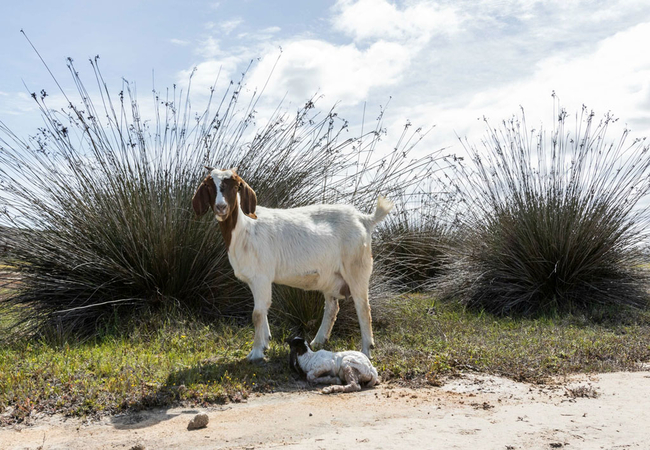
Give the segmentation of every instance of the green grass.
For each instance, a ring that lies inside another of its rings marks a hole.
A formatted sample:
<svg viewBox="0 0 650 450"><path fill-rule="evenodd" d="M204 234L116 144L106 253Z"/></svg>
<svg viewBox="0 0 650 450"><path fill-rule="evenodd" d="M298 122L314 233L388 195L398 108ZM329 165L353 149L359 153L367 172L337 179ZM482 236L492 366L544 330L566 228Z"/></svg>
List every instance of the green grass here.
<svg viewBox="0 0 650 450"><path fill-rule="evenodd" d="M396 377L409 379L423 376L428 379L436 379L439 375L460 370L470 370L501 375L520 381L541 382L551 376L582 372L604 372L618 370L634 370L640 362L650 360L650 313L630 311L628 317L615 316L609 317L601 311L600 317L566 316L531 318L498 317L490 314L472 311L457 304L437 302L425 296L414 296L407 302L395 303L390 324L379 332L377 342L379 349L376 361L379 370L390 370Z"/></svg>
<svg viewBox="0 0 650 450"><path fill-rule="evenodd" d="M269 363L257 366L247 363L244 359L252 344L252 329L222 323L215 327L177 324L165 326L150 335L138 334L116 338L109 337L81 344L52 345L44 342L36 343L20 342L0 350L0 410L9 405L15 407L11 420L22 420L33 408L38 412L61 412L67 415L84 416L157 406L166 406L187 401L198 404L221 403L243 399L252 391L264 391L277 384L289 381L289 372L285 367L282 346L275 340L268 353Z"/></svg>
<svg viewBox="0 0 650 450"><path fill-rule="evenodd" d="M274 338L268 353L268 361L261 365L250 364L243 359L252 346L253 327L226 323L207 326L192 322L169 323L138 327L138 331L117 337L108 335L84 343L56 345L42 341L37 343L21 341L5 345L0 351L0 411L11 405L14 413L3 417L4 424L25 420L31 411L91 417L99 414L151 407L184 404L203 405L243 400L252 392L300 388L287 366L288 348L283 342L289 335L288 331L273 327ZM373 362L385 379L420 383L439 384L447 375L466 370L497 374L524 381L540 382L551 376L580 372L634 370L640 362L650 361L650 314L637 312L625 319L601 317L600 323L577 316L514 319L497 317L464 309L456 304L442 303L424 295L394 298L383 314L375 316L375 337L377 346ZM359 347L358 331L344 336L335 326L329 349L340 350Z"/></svg>

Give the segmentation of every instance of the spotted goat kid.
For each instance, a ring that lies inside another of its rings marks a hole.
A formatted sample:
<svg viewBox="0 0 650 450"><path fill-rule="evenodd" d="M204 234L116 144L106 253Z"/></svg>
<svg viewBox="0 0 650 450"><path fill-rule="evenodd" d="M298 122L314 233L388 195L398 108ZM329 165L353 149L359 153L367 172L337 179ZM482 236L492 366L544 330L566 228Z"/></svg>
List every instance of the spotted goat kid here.
<svg viewBox="0 0 650 450"><path fill-rule="evenodd" d="M331 384L321 390L324 394L344 392L353 392L361 390L361 386L371 387L379 383L378 373L366 355L357 351L332 352L324 350L313 352L305 340L300 337L296 337L289 341L290 349L290 365L292 369L300 374L304 374L309 382L315 384Z"/></svg>
<svg viewBox="0 0 650 450"><path fill-rule="evenodd" d="M371 214L360 213L352 205L315 205L286 209L258 208L255 191L236 173L236 168L225 170L207 168L209 173L197 190L191 202L198 217L211 210L219 224L235 276L249 285L254 297L253 319L255 330L253 347L247 358L252 361L262 359L271 337L267 316L271 301L273 283L322 292L325 298L323 321L311 345L322 345L329 337L339 309L339 299L352 297L360 324L363 352L369 357L374 346L368 291L373 262L371 247L371 235L375 226L388 215L394 204L388 200L379 196L376 210Z"/></svg>

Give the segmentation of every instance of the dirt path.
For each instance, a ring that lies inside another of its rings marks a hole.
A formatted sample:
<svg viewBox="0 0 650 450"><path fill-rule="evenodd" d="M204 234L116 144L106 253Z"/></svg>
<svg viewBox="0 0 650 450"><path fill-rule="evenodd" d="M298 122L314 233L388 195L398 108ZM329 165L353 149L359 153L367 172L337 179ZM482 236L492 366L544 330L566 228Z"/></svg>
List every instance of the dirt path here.
<svg viewBox="0 0 650 450"><path fill-rule="evenodd" d="M438 388L410 389L385 385L356 394L325 396L313 391L282 393L253 397L245 403L205 410L169 409L112 417L87 425L75 420L56 417L40 419L31 427L0 429L0 449L96 449L131 448L139 443L146 449L258 448L321 449L347 448L378 449L436 448L445 449L605 449L650 448L650 371L575 377L564 385L538 387L489 376L465 375ZM187 432L187 422L199 412L206 412L211 420L206 428Z"/></svg>

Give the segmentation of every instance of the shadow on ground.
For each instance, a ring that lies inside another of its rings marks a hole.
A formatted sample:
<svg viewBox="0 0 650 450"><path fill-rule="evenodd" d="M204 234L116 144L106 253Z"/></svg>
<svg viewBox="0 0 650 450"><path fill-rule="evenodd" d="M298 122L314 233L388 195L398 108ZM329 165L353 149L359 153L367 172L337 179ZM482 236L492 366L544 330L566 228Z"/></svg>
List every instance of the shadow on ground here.
<svg viewBox="0 0 650 450"><path fill-rule="evenodd" d="M246 402L246 393L234 386L229 386L228 376L238 380L247 380L247 374L253 372L260 375L251 391L259 393L282 392L290 392L318 389L310 385L289 370L287 353L277 353L267 357L263 362L252 363L244 359L233 362L221 362L211 359L204 360L191 367L181 369L170 374L165 382L129 406L127 412L109 417L111 425L117 429L129 429L133 430L146 428L182 415L187 415L189 421L198 411L195 407L208 408L216 410L226 410L231 408L233 403ZM205 386L217 382L227 387L223 389L207 390L192 389L191 386ZM168 413L172 408L176 409L184 406L188 407L180 412Z"/></svg>

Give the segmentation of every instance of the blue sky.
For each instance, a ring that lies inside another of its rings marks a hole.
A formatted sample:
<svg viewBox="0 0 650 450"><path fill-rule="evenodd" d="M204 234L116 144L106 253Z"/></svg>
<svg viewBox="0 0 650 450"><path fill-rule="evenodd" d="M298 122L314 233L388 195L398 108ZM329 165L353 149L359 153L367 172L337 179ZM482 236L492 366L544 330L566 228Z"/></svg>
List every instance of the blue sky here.
<svg viewBox="0 0 650 450"><path fill-rule="evenodd" d="M23 28L66 90L74 92L64 60L71 56L88 85L93 84L87 58L100 54L103 76L116 94L121 89L122 77L137 84L139 98L149 99L154 71L157 90L173 84L184 86L193 68L198 68L193 83L194 105L200 105L220 69L224 80L238 77L250 60L256 61L248 77L249 87L264 84L282 47L282 55L265 92L262 113L285 97L287 109L300 104L317 92L323 96L319 104L325 109L338 102L341 114L354 124L360 122L365 104L368 115L374 117L390 98L386 120L389 132L397 136L406 120L423 127L436 127L418 148L423 153L443 146L458 150L456 134L478 143L485 129L478 119L486 115L494 124L525 108L529 124L551 124L553 117L552 91L569 111L578 111L583 103L601 114L611 111L632 129L632 136L650 135L650 3L645 0L577 1L487 0L428 1L420 0L263 1L259 0L217 1L131 0L106 3L86 1L44 1L2 2L0 9L0 119L21 135L28 134L41 124L40 116L27 92L45 89L51 94L50 105L62 104L51 78L19 30Z"/></svg>

